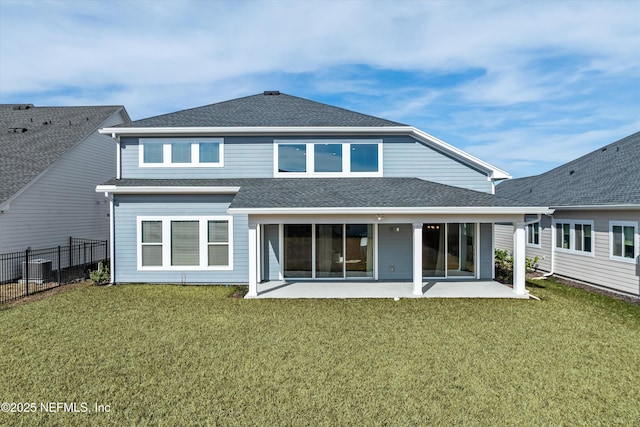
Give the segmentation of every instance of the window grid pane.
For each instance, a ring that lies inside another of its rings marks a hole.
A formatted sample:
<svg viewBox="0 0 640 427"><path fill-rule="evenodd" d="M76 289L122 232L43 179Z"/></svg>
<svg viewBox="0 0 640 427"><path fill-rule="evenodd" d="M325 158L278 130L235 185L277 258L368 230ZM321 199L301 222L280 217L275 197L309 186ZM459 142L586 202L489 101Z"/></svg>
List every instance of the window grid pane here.
<svg viewBox="0 0 640 427"><path fill-rule="evenodd" d="M190 266L199 265L199 221L171 221L171 265L176 266L188 265Z"/></svg>
<svg viewBox="0 0 640 427"><path fill-rule="evenodd" d="M583 249L583 229L581 224L575 224L575 245L576 245L575 249L578 251L582 251Z"/></svg>
<svg viewBox="0 0 640 427"><path fill-rule="evenodd" d="M584 226L583 224L584 238L583 251L588 252L592 252L591 245L592 226L590 225L585 224Z"/></svg>
<svg viewBox="0 0 640 427"><path fill-rule="evenodd" d="M631 258L631 259L635 258L634 237L634 227L628 226L624 226L623 229L624 251L624 257L627 258Z"/></svg>
<svg viewBox="0 0 640 427"><path fill-rule="evenodd" d="M142 243L162 243L162 221L142 221Z"/></svg>
<svg viewBox="0 0 640 427"><path fill-rule="evenodd" d="M306 145L302 144L287 144L278 146L278 172L306 172Z"/></svg>
<svg viewBox="0 0 640 427"><path fill-rule="evenodd" d="M142 266L162 266L162 245L142 245Z"/></svg>
<svg viewBox="0 0 640 427"><path fill-rule="evenodd" d="M229 266L229 244L216 244L214 245L208 245L208 266Z"/></svg>
<svg viewBox="0 0 640 427"><path fill-rule="evenodd" d="M171 146L172 157L171 160L172 163L191 163L191 143L185 143L181 142L179 143L172 143Z"/></svg>
<svg viewBox="0 0 640 427"><path fill-rule="evenodd" d="M216 220L212 221L208 221L208 243L229 243L228 228L228 221L224 220Z"/></svg>
<svg viewBox="0 0 640 427"><path fill-rule="evenodd" d="M342 144L314 144L314 172L342 172Z"/></svg>
<svg viewBox="0 0 640 427"><path fill-rule="evenodd" d="M199 145L199 163L220 163L220 143L205 143L201 142Z"/></svg>
<svg viewBox="0 0 640 427"><path fill-rule="evenodd" d="M157 143L144 143L143 146L143 163L163 163L163 144Z"/></svg>
<svg viewBox="0 0 640 427"><path fill-rule="evenodd" d="M351 172L379 172L378 161L378 144L351 144L351 149L350 168Z"/></svg>

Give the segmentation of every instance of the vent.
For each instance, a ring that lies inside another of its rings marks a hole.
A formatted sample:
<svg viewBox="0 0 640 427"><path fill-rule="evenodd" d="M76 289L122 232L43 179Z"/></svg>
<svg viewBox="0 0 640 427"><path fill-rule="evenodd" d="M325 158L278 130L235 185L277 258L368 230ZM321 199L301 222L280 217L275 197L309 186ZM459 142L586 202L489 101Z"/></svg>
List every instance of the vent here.
<svg viewBox="0 0 640 427"><path fill-rule="evenodd" d="M280 91L264 91L263 95L268 96L280 95Z"/></svg>
<svg viewBox="0 0 640 427"><path fill-rule="evenodd" d="M23 104L19 105L15 105L11 108L16 111L21 110L27 110L34 107L34 105L32 104Z"/></svg>
<svg viewBox="0 0 640 427"><path fill-rule="evenodd" d="M23 133L27 132L28 129L26 128L17 127L15 128L9 128L9 133Z"/></svg>

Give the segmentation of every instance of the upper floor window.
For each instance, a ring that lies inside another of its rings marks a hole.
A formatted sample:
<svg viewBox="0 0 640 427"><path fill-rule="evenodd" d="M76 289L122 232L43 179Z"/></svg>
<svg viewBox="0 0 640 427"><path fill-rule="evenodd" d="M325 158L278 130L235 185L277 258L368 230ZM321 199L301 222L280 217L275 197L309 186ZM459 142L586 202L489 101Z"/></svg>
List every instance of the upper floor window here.
<svg viewBox="0 0 640 427"><path fill-rule="evenodd" d="M274 176L285 177L293 177L314 176L321 177L360 176L365 177L382 176L382 140L343 140L285 141L275 141L274 158Z"/></svg>
<svg viewBox="0 0 640 427"><path fill-rule="evenodd" d="M638 222L618 221L611 221L610 224L609 236L610 244L610 258L624 261L635 262L635 259L638 255L639 250L637 242L638 238Z"/></svg>
<svg viewBox="0 0 640 427"><path fill-rule="evenodd" d="M224 143L222 138L201 138L197 139L189 138L140 138L140 152L139 167L223 167L223 147Z"/></svg>
<svg viewBox="0 0 640 427"><path fill-rule="evenodd" d="M558 249L571 251L579 253L593 254L593 221L571 220L559 220L555 222L556 237L555 240L555 247Z"/></svg>

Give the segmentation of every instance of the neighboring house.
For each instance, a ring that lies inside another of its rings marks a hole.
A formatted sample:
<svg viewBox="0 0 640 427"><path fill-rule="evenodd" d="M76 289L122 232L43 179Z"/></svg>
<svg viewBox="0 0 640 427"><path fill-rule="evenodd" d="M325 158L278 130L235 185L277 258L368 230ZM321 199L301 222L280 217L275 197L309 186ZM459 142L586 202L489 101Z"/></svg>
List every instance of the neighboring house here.
<svg viewBox="0 0 640 427"><path fill-rule="evenodd" d="M540 257L539 268L544 271L623 293L640 295L640 241L639 232L640 210L640 131L552 170L537 176L508 180L496 186L496 195L521 200L525 203L541 204L555 209L554 215L542 217L541 221L527 226L526 252L528 257ZM511 226L496 226L496 248L511 249Z"/></svg>
<svg viewBox="0 0 640 427"><path fill-rule="evenodd" d="M70 236L83 238L107 240L109 236L108 205L103 198L95 194L95 185L103 182L114 174L116 165L115 157L116 151L109 137L98 133L99 128L116 125L130 120L123 106L51 107L38 107L30 104L4 105L0 107L0 253L22 251L29 247L34 249L52 247L68 242Z"/></svg>
<svg viewBox="0 0 640 427"><path fill-rule="evenodd" d="M260 282L283 280L316 280L321 287L323 280L411 281L415 295L422 294L424 278L489 279L493 277L493 224L499 221L517 223L514 233L524 248L524 215L551 213L547 206L525 204L493 195L494 181L507 178L509 174L413 127L273 91L260 94L109 127L99 132L115 137L118 148L117 177L96 188L112 200L112 282L185 283L249 283L249 296L257 295ZM524 294L524 250L517 259L515 293Z"/></svg>

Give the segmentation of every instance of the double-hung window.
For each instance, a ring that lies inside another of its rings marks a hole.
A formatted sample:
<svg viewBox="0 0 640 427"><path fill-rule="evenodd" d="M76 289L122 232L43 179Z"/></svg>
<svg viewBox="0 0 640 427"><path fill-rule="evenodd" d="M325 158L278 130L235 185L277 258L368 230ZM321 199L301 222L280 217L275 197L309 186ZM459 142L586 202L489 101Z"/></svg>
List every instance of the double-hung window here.
<svg viewBox="0 0 640 427"><path fill-rule="evenodd" d="M335 177L352 176L369 177L382 176L382 158L383 149L382 140L276 140L274 151L274 177L304 177L308 176L323 177Z"/></svg>
<svg viewBox="0 0 640 427"><path fill-rule="evenodd" d="M562 251L568 251L590 255L593 255L593 222L581 220L557 220L555 223L555 248Z"/></svg>
<svg viewBox="0 0 640 427"><path fill-rule="evenodd" d="M528 224L526 229L527 239L527 245L531 246L540 247L540 222L535 222L537 223Z"/></svg>
<svg viewBox="0 0 640 427"><path fill-rule="evenodd" d="M638 222L622 221L610 221L609 226L609 235L610 257L612 259L629 262L634 262L639 253Z"/></svg>
<svg viewBox="0 0 640 427"><path fill-rule="evenodd" d="M224 143L222 138L140 138L140 146L139 167L223 167L223 163Z"/></svg>
<svg viewBox="0 0 640 427"><path fill-rule="evenodd" d="M232 240L233 230L232 217L228 216L218 217L193 217L138 217L138 268L145 270L231 270L233 263L233 244Z"/></svg>

